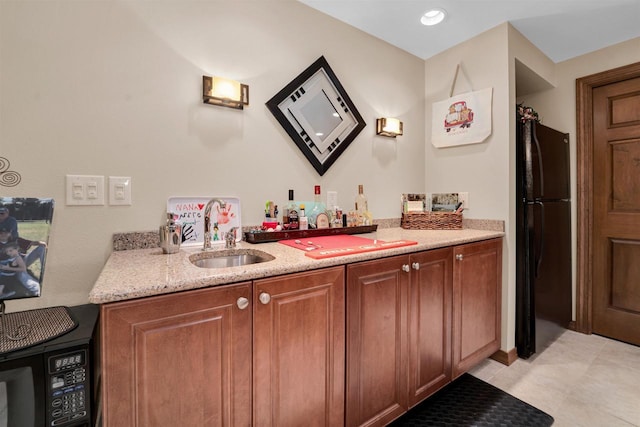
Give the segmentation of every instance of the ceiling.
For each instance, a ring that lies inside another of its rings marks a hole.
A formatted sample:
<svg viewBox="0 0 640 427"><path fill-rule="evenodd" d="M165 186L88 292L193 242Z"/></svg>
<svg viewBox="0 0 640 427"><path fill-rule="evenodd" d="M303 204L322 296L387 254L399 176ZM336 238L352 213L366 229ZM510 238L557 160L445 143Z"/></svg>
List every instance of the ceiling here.
<svg viewBox="0 0 640 427"><path fill-rule="evenodd" d="M298 0L303 3L423 59L429 58L498 25L508 21L554 62L559 62L640 36L640 0L427 0ZM431 27L423 26L419 20L425 12L434 7L444 9L448 16L441 24Z"/></svg>

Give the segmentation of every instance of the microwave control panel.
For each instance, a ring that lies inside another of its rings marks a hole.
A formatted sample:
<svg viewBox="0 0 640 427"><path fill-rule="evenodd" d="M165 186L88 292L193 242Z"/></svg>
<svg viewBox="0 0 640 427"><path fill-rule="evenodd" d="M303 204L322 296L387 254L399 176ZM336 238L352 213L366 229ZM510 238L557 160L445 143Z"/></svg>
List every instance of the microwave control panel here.
<svg viewBox="0 0 640 427"><path fill-rule="evenodd" d="M88 351L85 347L71 351L47 357L48 370L47 377L48 382L47 411L47 426L71 426L82 425L89 422L90 414L89 404L90 392L90 373L88 369Z"/></svg>

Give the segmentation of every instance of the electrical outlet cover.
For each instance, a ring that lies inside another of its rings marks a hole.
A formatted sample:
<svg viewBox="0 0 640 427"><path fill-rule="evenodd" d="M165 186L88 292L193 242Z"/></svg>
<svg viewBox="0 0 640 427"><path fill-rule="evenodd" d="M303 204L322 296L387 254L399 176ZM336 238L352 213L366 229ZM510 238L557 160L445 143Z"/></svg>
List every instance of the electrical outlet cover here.
<svg viewBox="0 0 640 427"><path fill-rule="evenodd" d="M469 209L469 193L467 192L459 192L458 195L458 202L462 202L462 205L463 209Z"/></svg>

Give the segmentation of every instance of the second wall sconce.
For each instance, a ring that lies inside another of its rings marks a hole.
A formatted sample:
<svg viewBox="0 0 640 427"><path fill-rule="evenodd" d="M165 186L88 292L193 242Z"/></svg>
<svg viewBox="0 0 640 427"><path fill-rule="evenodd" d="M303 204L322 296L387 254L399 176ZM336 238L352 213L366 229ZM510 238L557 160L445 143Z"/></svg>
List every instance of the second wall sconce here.
<svg viewBox="0 0 640 427"><path fill-rule="evenodd" d="M403 123L399 120L395 118L378 118L376 121L376 134L381 136L392 137L394 138L399 135L403 135Z"/></svg>
<svg viewBox="0 0 640 427"><path fill-rule="evenodd" d="M242 84L236 81L218 77L203 76L203 102L209 104L227 107L237 109L243 109L245 105L249 105L249 89L248 85Z"/></svg>

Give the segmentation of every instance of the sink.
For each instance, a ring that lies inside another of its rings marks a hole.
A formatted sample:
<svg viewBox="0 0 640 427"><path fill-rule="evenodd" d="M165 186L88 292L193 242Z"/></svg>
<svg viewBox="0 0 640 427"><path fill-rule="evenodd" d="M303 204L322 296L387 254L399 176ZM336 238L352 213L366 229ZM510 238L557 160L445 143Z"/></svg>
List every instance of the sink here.
<svg viewBox="0 0 640 427"><path fill-rule="evenodd" d="M191 263L198 267L205 268L221 268L248 265L270 261L276 258L268 253L253 249L226 249L224 250L216 250L197 253L190 256L189 259Z"/></svg>

